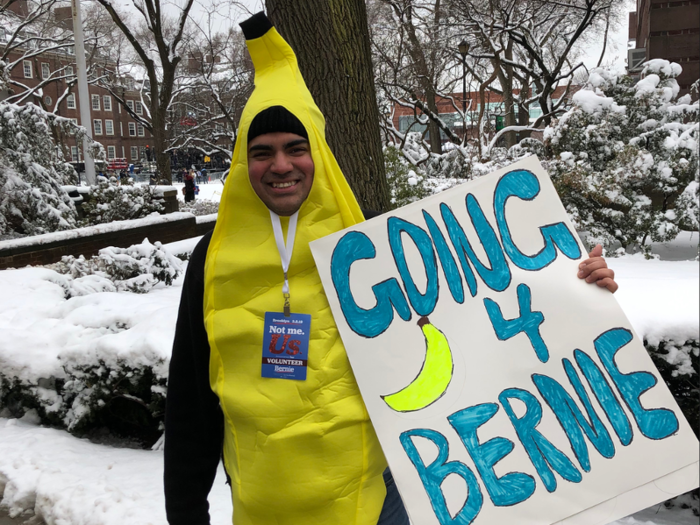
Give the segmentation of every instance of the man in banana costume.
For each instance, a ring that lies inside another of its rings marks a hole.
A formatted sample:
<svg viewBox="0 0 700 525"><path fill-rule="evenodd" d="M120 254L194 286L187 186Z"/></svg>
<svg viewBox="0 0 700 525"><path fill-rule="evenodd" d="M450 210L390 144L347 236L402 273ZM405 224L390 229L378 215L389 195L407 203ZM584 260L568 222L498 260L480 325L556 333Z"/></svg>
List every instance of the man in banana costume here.
<svg viewBox="0 0 700 525"><path fill-rule="evenodd" d="M406 513L387 470L387 464L361 398L308 245L313 240L363 221L364 217L325 140L325 123L299 72L294 54L262 12L241 24L255 69L255 88L241 116L239 135L213 235L204 237L192 255L183 290L171 364L166 416L165 484L167 517L171 524L209 524L207 497L222 453L231 484L235 525L346 525L408 524ZM295 380L261 377L261 358L266 312L283 312L285 282L291 313L311 316L306 380ZM273 228L274 215L290 248L290 233L295 236L286 280Z"/></svg>
<svg viewBox="0 0 700 525"><path fill-rule="evenodd" d="M308 246L309 242L365 220L362 213L326 142L325 123L300 74L294 53L261 12L241 24L255 69L255 88L241 116L238 138L214 233L204 237L191 256L183 289L170 368L166 413L165 474L166 511L170 525L209 525L207 497L222 455L231 486L234 525L408 525L408 519L363 403ZM293 319L307 328L307 346L301 350L303 377L270 377L261 372L264 336L275 328L267 318Z"/></svg>

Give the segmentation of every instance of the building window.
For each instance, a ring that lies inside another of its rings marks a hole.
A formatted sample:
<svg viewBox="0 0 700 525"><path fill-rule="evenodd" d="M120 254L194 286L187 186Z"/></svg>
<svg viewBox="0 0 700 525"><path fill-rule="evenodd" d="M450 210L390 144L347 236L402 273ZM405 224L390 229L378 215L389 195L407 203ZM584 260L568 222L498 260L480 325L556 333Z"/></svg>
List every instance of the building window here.
<svg viewBox="0 0 700 525"><path fill-rule="evenodd" d="M79 160L78 146L71 146L71 154L72 162L78 162Z"/></svg>
<svg viewBox="0 0 700 525"><path fill-rule="evenodd" d="M49 63L42 63L41 66L42 75L42 79L45 80L49 78L50 76L50 68Z"/></svg>
<svg viewBox="0 0 700 525"><path fill-rule="evenodd" d="M23 62L24 78L33 78L32 63L28 60L24 60Z"/></svg>
<svg viewBox="0 0 700 525"><path fill-rule="evenodd" d="M134 122L130 122L128 123L129 129L129 136L136 136L136 125Z"/></svg>
<svg viewBox="0 0 700 525"><path fill-rule="evenodd" d="M143 110L141 102L137 101L135 103L135 110L136 114L141 115L143 114Z"/></svg>
<svg viewBox="0 0 700 525"><path fill-rule="evenodd" d="M114 135L114 131L113 120L107 120L106 118L105 123L105 134L108 135Z"/></svg>
<svg viewBox="0 0 700 525"><path fill-rule="evenodd" d="M75 47L73 46L69 46L66 48L66 52L70 55L75 55Z"/></svg>
<svg viewBox="0 0 700 525"><path fill-rule="evenodd" d="M111 96L107 95L103 95L103 107L105 111L112 111L112 103Z"/></svg>
<svg viewBox="0 0 700 525"><path fill-rule="evenodd" d="M76 126L78 126L78 119L76 118L70 118L70 121ZM71 134L69 135L75 135L75 129L71 129L69 133Z"/></svg>
<svg viewBox="0 0 700 525"><path fill-rule="evenodd" d="M75 95L74 93L70 93L67 97L67 108L70 109L76 109L76 102Z"/></svg>
<svg viewBox="0 0 700 525"><path fill-rule="evenodd" d="M102 120L100 119L94 119L93 122L94 134L97 135L102 135Z"/></svg>
<svg viewBox="0 0 700 525"><path fill-rule="evenodd" d="M140 146L140 158L142 159L146 159L146 149L144 146Z"/></svg>
<svg viewBox="0 0 700 525"><path fill-rule="evenodd" d="M74 71L73 66L66 66L65 72L66 70L66 76L71 77L74 75Z"/></svg>
<svg viewBox="0 0 700 525"><path fill-rule="evenodd" d="M134 79L132 78L127 78L126 81L126 85L128 90L134 90L135 84Z"/></svg>
<svg viewBox="0 0 700 525"><path fill-rule="evenodd" d="M121 122L119 123L120 127L120 137L123 137L124 136L123 131L123 123Z"/></svg>
<svg viewBox="0 0 700 525"><path fill-rule="evenodd" d="M107 156L108 160L114 160L116 156L116 150L115 146L107 146Z"/></svg>
<svg viewBox="0 0 700 525"><path fill-rule="evenodd" d="M134 101L132 100L127 100L126 103L128 108L133 111L134 109Z"/></svg>
<svg viewBox="0 0 700 525"><path fill-rule="evenodd" d="M140 124L137 125L138 135L140 137L144 137L145 135L144 127Z"/></svg>
<svg viewBox="0 0 700 525"><path fill-rule="evenodd" d="M136 146L131 146L131 160L138 160L138 147Z"/></svg>
<svg viewBox="0 0 700 525"><path fill-rule="evenodd" d="M91 98L92 98L92 110L97 111L101 110L100 109L100 96L98 95L93 94Z"/></svg>

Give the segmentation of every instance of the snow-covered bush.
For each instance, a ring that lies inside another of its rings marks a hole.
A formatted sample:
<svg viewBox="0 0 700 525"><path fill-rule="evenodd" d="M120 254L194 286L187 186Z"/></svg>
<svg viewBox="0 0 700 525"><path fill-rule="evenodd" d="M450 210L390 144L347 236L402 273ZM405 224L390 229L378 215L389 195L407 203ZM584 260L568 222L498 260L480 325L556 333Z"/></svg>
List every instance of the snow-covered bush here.
<svg viewBox="0 0 700 525"><path fill-rule="evenodd" d="M64 367L67 377L60 392L63 402L61 413L63 426L72 433L78 435L89 434L99 429L107 429L118 436L135 438L148 446L157 439L161 430L164 411L167 380L150 366L135 366L126 360L118 360L114 363L108 363L99 359L93 362L79 362L69 361Z"/></svg>
<svg viewBox="0 0 700 525"><path fill-rule="evenodd" d="M421 169L410 164L402 154L399 149L392 145L384 147L384 159L385 169L391 194L391 202L396 207L401 207L423 198L431 194L430 190L425 185L425 178Z"/></svg>
<svg viewBox="0 0 700 525"><path fill-rule="evenodd" d="M22 106L0 102L0 239L40 234L76 227L77 212L73 203L61 186L72 182L75 175L73 168L63 160L54 143L50 128L50 119L55 120L54 124L69 126L69 121L48 114L33 104Z"/></svg>
<svg viewBox="0 0 700 525"><path fill-rule="evenodd" d="M188 202L179 201L179 212L189 212L196 216L203 216L218 213L219 203L220 202L206 199L198 199Z"/></svg>
<svg viewBox="0 0 700 525"><path fill-rule="evenodd" d="M109 363L92 355L78 356L77 360L66 354L62 367L64 372L62 377L42 378L35 384L7 377L0 371L0 407L6 416L19 417L31 410L35 410L41 424L62 428L77 436L90 436L94 438L109 436L130 439L147 448L157 440L162 432L167 380L164 374L165 362L135 364L126 359L118 359Z"/></svg>
<svg viewBox="0 0 700 525"><path fill-rule="evenodd" d="M69 277L63 282L57 283L65 288L66 298L100 292L128 291L136 293L147 293L160 281L169 287L182 271L181 261L163 248L159 241L152 245L146 238L143 243L126 248L108 247L100 250L98 255L85 260L84 256L64 256L61 261L50 266L56 271Z"/></svg>
<svg viewBox="0 0 700 525"><path fill-rule="evenodd" d="M162 204L154 199L154 195L148 186L140 185L119 185L115 177L110 178L100 177L96 186L92 187L89 195L82 205L82 209L84 213L83 226L125 220L138 219L163 210Z"/></svg>
<svg viewBox="0 0 700 525"><path fill-rule="evenodd" d="M700 376L700 341L696 339L677 341L673 339L664 339L657 342L648 340L644 342L647 350L685 416L692 425L694 431L698 434L697 422L700 421L700 386L697 381Z"/></svg>
<svg viewBox="0 0 700 525"><path fill-rule="evenodd" d="M689 95L678 98L679 87L676 80L681 71L680 65L659 59L646 62L642 79L635 84L629 77L603 69L592 69L587 85L573 96L574 107L544 131L545 144L549 154L545 164L569 213L578 227L588 231L595 241L609 247L618 242L627 250L649 250L647 241L663 242L675 238L680 228L698 228L698 141L700 137L698 125L698 102L692 103Z"/></svg>

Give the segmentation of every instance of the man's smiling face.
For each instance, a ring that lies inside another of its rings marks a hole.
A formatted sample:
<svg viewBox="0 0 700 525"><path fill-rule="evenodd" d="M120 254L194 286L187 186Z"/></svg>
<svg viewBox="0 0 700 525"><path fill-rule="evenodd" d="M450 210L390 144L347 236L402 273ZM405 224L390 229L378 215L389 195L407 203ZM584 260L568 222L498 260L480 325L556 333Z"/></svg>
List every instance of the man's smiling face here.
<svg viewBox="0 0 700 525"><path fill-rule="evenodd" d="M251 184L256 194L269 209L281 216L289 216L295 213L306 199L312 187L314 175L314 165L308 140L298 134L283 132L275 132L257 136L248 143L248 171Z"/></svg>

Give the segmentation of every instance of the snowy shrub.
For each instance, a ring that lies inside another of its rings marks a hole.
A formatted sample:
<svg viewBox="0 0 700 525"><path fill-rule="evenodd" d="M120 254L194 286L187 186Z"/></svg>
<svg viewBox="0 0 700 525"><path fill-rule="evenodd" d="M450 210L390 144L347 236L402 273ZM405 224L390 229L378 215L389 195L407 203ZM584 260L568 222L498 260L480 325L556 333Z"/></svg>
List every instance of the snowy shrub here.
<svg viewBox="0 0 700 525"><path fill-rule="evenodd" d="M186 202L179 201L179 212L189 212L196 216L203 216L218 213L219 206L219 202L206 199L198 199L185 203Z"/></svg>
<svg viewBox="0 0 700 525"><path fill-rule="evenodd" d="M93 363L79 362L86 358L75 361L68 356L63 365L64 377L38 380L38 384L32 384L13 378L6 378L0 370L0 407L6 416L19 417L31 410L35 411L41 424L65 429L75 436L99 438L104 435L135 440L139 445L149 448L159 437L162 432L167 380L163 373L164 361L137 366L124 359L117 359L113 364L97 358Z"/></svg>
<svg viewBox="0 0 700 525"><path fill-rule="evenodd" d="M472 178L472 164L471 159L467 150L463 148L455 147L446 152L441 155L432 155L425 164L425 173L428 178L436 178L459 179L468 180Z"/></svg>
<svg viewBox="0 0 700 525"><path fill-rule="evenodd" d="M66 291L66 298L99 292L114 291L128 291L136 293L148 293L157 283L162 282L169 287L181 272L182 268L180 260L165 250L159 241L152 245L146 238L143 243L126 248L108 247L100 250L98 255L85 260L84 256L64 256L60 262L50 266L58 272L70 277L63 283L59 283Z"/></svg>
<svg viewBox="0 0 700 525"><path fill-rule="evenodd" d="M71 165L64 162L54 143L50 128L51 124L65 126L71 125L67 119L62 119L48 114L33 104L22 106L0 102L0 239L39 234L76 227L77 212L73 203L61 186L73 182L75 173Z"/></svg>
<svg viewBox="0 0 700 525"><path fill-rule="evenodd" d="M157 374L151 366L134 367L124 360L119 360L111 366L100 359L92 363L69 363L64 368L68 379L63 384L60 394L64 401L62 408L62 425L70 432L77 435L89 434L99 429L105 429L118 436L135 438L148 446L157 440L160 434L161 423L164 413L166 386L166 378Z"/></svg>
<svg viewBox="0 0 700 525"><path fill-rule="evenodd" d="M696 339L684 341L676 341L672 339L664 339L657 343L645 341L646 348L664 380L669 387L685 416L691 424L695 433L700 437L698 430L697 423L700 419L700 385L698 381L700 374L700 341Z"/></svg>
<svg viewBox="0 0 700 525"><path fill-rule="evenodd" d="M401 207L423 198L431 194L430 190L425 187L424 177L420 169L412 166L395 146L389 145L384 148L384 159L385 169L391 194L391 202L396 207Z"/></svg>
<svg viewBox="0 0 700 525"><path fill-rule="evenodd" d="M82 205L82 209L84 213L84 218L82 222L84 226L123 220L138 219L164 210L162 204L155 200L153 194L148 186L126 185L119 185L114 177L109 179L100 177L96 186L92 187L89 195Z"/></svg>
<svg viewBox="0 0 700 525"><path fill-rule="evenodd" d="M662 242L675 238L680 227L698 229L698 141L700 137L698 125L698 102L692 103L689 95L678 98L679 87L675 79L681 72L680 66L664 60L653 60L646 63L641 80L635 84L629 77L602 69L592 70L586 87L573 96L574 107L543 132L548 155L544 163L550 174L564 204L578 228L588 231L594 240L609 248L617 241L628 251L641 250L650 255L647 241Z"/></svg>

